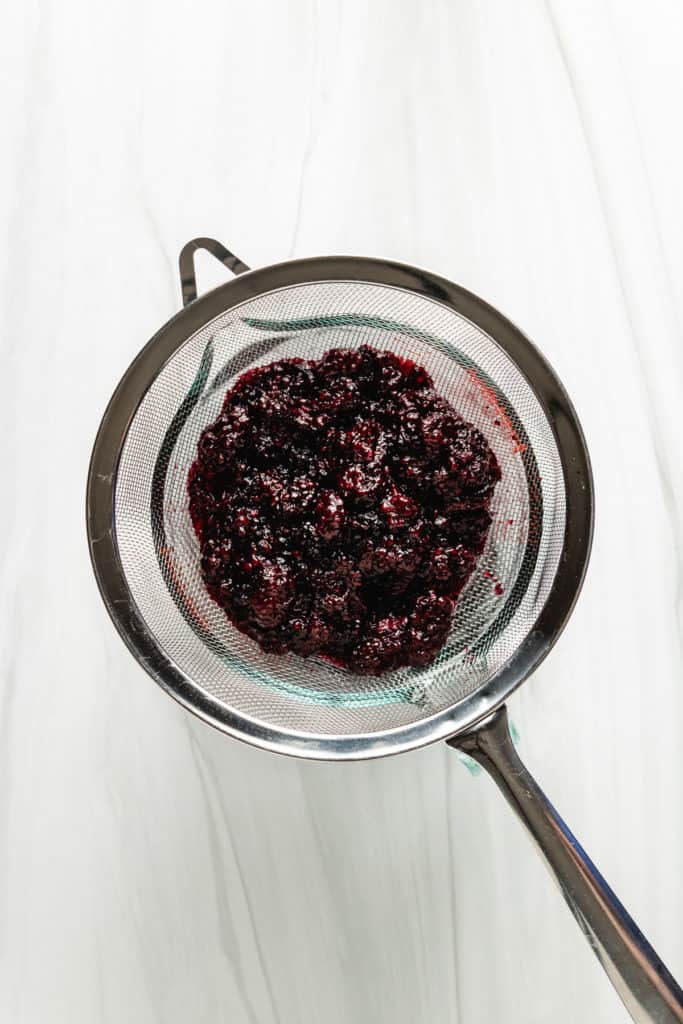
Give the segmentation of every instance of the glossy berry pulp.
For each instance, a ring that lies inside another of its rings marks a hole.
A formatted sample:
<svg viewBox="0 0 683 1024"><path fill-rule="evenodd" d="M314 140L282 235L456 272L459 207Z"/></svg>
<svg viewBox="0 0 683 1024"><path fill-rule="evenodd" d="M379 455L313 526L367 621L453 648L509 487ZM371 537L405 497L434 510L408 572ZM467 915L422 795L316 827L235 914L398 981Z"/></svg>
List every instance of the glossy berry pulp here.
<svg viewBox="0 0 683 1024"><path fill-rule="evenodd" d="M501 470L485 437L437 393L427 371L413 362L366 346L357 350L331 349L320 360L287 359L249 370L228 390L219 418L202 432L188 480L191 519L201 547L201 572L208 592L236 627L269 652L319 656L359 674L376 675L405 666L426 666L434 660L449 635L457 596L474 570L491 522L490 505Z"/></svg>

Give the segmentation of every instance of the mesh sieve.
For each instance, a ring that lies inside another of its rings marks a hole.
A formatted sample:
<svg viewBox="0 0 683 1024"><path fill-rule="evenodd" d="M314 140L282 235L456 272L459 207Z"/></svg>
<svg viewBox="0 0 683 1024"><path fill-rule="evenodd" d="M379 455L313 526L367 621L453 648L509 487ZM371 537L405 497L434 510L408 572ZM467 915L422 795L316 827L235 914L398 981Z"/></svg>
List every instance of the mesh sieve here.
<svg viewBox="0 0 683 1024"><path fill-rule="evenodd" d="M683 1021L682 991L517 756L508 728L504 701L542 659L563 628L579 592L590 551L593 517L592 478L580 426L563 388L543 358L512 324L481 300L438 276L399 264L347 257L295 261L252 272L214 239L195 239L182 250L180 264L185 310L161 329L125 373L106 411L94 447L88 479L87 522L91 558L103 598L124 640L147 671L182 704L224 731L268 749L310 757L351 759L395 752L444 738L487 768L541 850L577 920L635 1021ZM232 625L206 595L199 571L199 549L190 520L186 482L201 430L216 418L226 389L249 367L292 356L318 358L331 347L357 348L363 344L389 350L426 366L441 394L484 433L503 471L492 506L493 520L482 559L457 604L451 635L433 666L366 679L312 659L266 655ZM208 249L241 277L197 300L192 255L197 248Z"/></svg>
<svg viewBox="0 0 683 1024"><path fill-rule="evenodd" d="M464 315L432 295L371 280L322 279L268 289L228 307L188 335L158 368L137 405L127 428L113 484L114 545L131 599L154 644L185 681L185 703L207 700L254 727L307 737L324 747L326 739L363 736L370 751L375 736L432 718L486 689L526 642L551 592L563 549L567 516L565 480L556 435L534 389L516 363L492 336ZM503 471L492 506L493 520L484 554L458 602L451 637L434 664L424 669L405 669L377 678L357 676L316 659L264 654L253 641L236 630L207 595L200 576L198 544L189 518L186 480L201 430L217 417L226 389L249 367L292 356L315 359L332 347L356 348L364 344L393 351L426 366L441 394L484 433Z"/></svg>

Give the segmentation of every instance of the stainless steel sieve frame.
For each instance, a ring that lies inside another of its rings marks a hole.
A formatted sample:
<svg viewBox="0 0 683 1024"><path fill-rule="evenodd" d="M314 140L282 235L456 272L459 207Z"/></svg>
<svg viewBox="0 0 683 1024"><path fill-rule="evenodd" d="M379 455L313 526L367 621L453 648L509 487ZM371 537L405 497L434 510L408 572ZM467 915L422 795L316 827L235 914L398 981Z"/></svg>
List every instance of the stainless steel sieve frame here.
<svg viewBox="0 0 683 1024"><path fill-rule="evenodd" d="M124 375L107 408L95 442L87 483L87 530L92 563L102 597L121 636L139 662L167 692L196 715L230 735L275 752L320 759L351 760L401 752L440 739L470 755L485 767L532 838L590 945L636 1024L683 1024L683 991L519 758L510 735L504 701L542 661L562 631L581 588L591 547L593 527L593 485L588 454L579 422L566 392L545 359L517 327L476 295L430 272L396 262L344 256L291 261L252 271L216 240L200 237L186 244L179 258L185 309L169 321L149 342ZM233 306L263 293L297 284L330 280L362 281L416 292L444 305L479 327L511 357L526 379L546 415L559 452L565 487L566 515L563 548L551 590L532 630L507 664L491 681L447 710L413 724L369 736L320 738L274 729L222 705L200 689L159 648L141 616L125 580L114 537L114 491L119 461L128 429L143 396L169 358L194 333ZM211 252L239 277L197 299L193 257L199 247Z"/></svg>
<svg viewBox="0 0 683 1024"><path fill-rule="evenodd" d="M436 274L397 262L369 258L338 256L292 260L252 271L214 239L195 239L182 250L180 261L184 308L161 328L131 364L109 402L94 444L87 485L87 529L92 563L102 597L121 636L137 660L168 693L200 718L234 737L277 753L329 760L352 760L398 753L463 732L495 710L540 663L560 635L580 591L590 552L593 528L593 484L588 454L579 422L565 390L544 357L515 325L478 296ZM141 400L165 363L190 336L232 307L262 293L303 283L346 280L385 285L423 295L453 310L489 335L514 361L537 396L552 430L562 462L566 495L566 521L562 553L552 589L532 631L495 679L451 707L417 723L362 736L319 737L274 728L226 706L199 688L159 647L139 612L124 576L114 533L114 493L119 460L129 426ZM197 298L192 258L197 248L205 248L240 275Z"/></svg>

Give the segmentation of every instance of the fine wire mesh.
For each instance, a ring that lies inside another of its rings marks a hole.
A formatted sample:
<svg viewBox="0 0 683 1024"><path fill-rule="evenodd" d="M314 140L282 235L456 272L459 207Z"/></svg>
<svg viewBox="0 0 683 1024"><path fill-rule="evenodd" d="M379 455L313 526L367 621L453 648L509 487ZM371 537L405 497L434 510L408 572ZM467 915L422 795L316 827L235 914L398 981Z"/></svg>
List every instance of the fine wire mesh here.
<svg viewBox="0 0 683 1024"><path fill-rule="evenodd" d="M562 549L565 524L565 492L560 458L548 420L527 381L507 354L485 333L447 306L407 290L355 281L329 281L302 284L262 294L226 311L185 341L159 372L138 407L124 443L115 486L115 534L122 566L133 598L158 646L197 688L245 716L280 730L324 737L375 734L417 722L457 703L496 675L528 635L551 589ZM199 547L188 512L187 477L202 429L217 417L227 388L249 367L288 357L318 358L331 347L356 348L364 344L391 350L427 367L439 392L486 435L503 471L491 507L493 520L484 553L457 604L450 639L431 667L394 671L378 678L355 675L319 659L265 654L254 641L237 631L206 593L199 570Z"/></svg>

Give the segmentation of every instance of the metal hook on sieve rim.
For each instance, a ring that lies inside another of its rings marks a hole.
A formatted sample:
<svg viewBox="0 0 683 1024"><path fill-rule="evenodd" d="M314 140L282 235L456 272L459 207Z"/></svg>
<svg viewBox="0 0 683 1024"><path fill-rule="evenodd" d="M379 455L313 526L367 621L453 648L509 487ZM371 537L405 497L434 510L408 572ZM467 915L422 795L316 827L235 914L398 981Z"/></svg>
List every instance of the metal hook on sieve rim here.
<svg viewBox="0 0 683 1024"><path fill-rule="evenodd" d="M187 306L198 297L194 257L196 250L201 249L207 251L236 275L240 274L251 269L246 264L215 239L207 237L198 237L185 244L179 255L179 266L181 282L183 306Z"/></svg>

